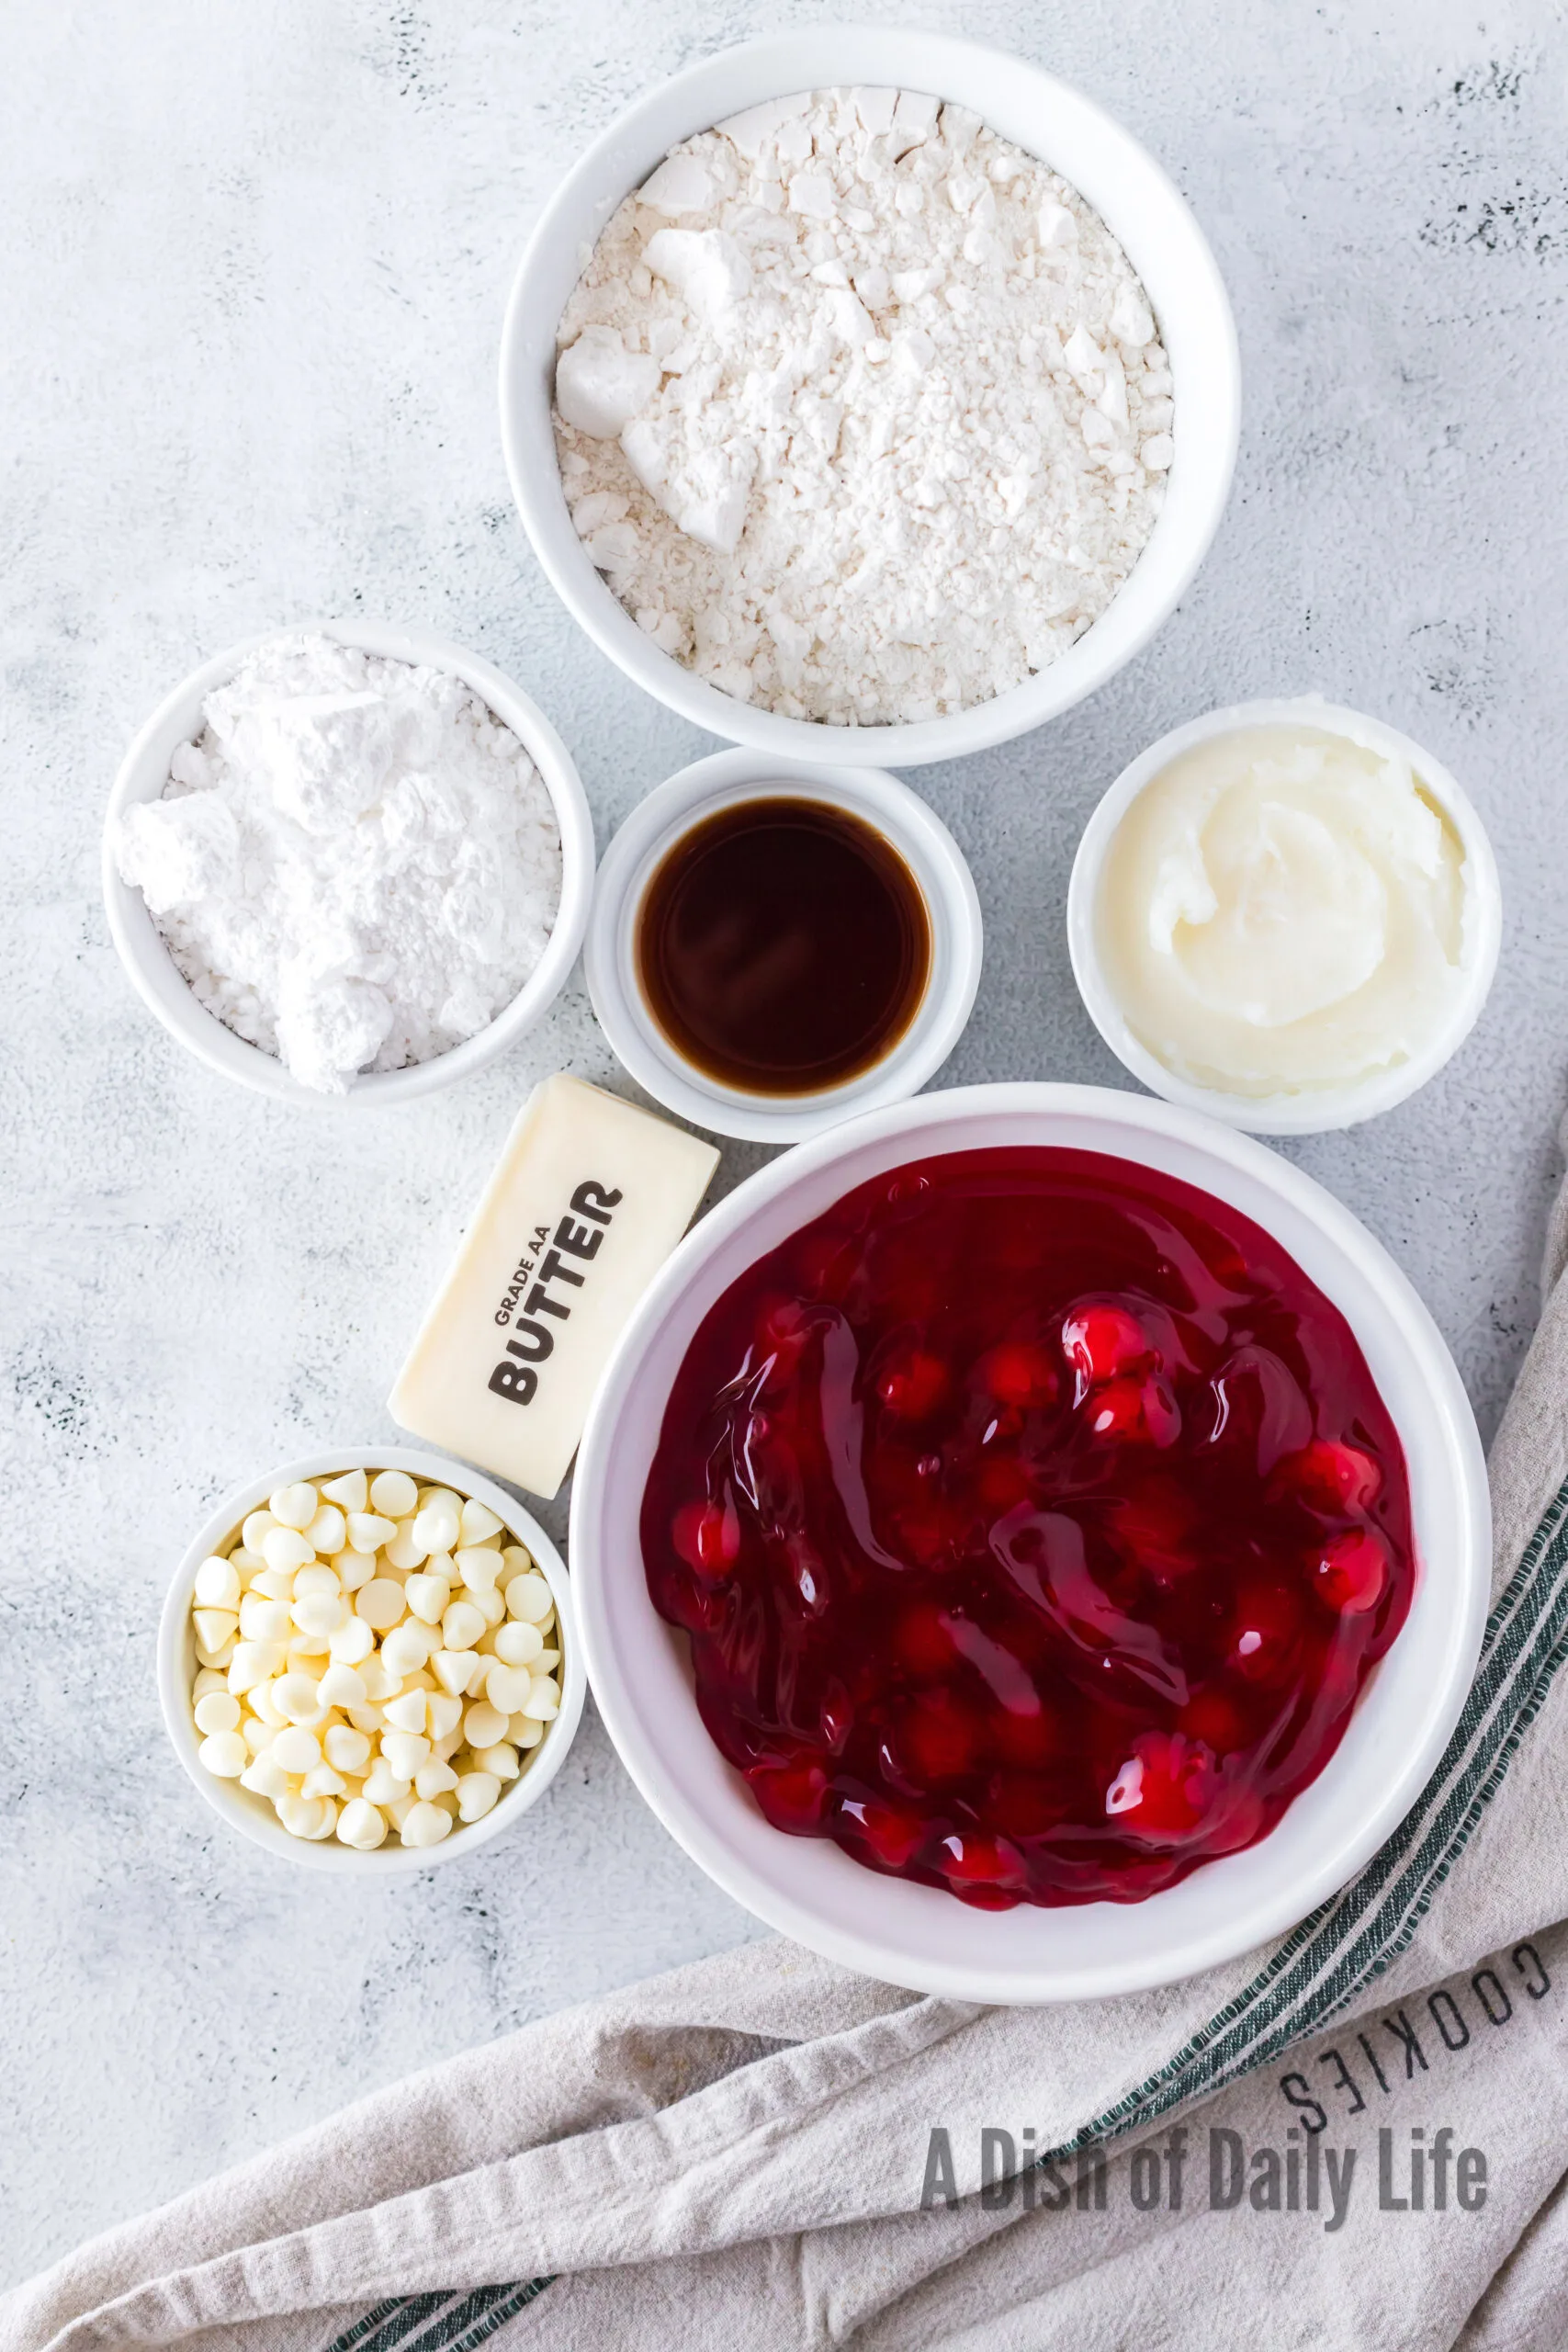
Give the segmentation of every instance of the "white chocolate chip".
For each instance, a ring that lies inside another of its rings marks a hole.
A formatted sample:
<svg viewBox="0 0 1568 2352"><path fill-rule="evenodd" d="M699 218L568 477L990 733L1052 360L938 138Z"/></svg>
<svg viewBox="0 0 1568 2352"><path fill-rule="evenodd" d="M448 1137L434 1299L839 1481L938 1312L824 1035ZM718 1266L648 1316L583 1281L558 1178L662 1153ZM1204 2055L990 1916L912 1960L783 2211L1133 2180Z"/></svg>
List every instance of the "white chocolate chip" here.
<svg viewBox="0 0 1568 2352"><path fill-rule="evenodd" d="M454 1565L465 1587L475 1595L493 1589L503 1566L501 1552L491 1545L460 1549L454 1556Z"/></svg>
<svg viewBox="0 0 1568 2352"><path fill-rule="evenodd" d="M497 1709L487 1698L469 1706L462 1719L465 1740L475 1752L506 1738L507 1713Z"/></svg>
<svg viewBox="0 0 1568 2352"><path fill-rule="evenodd" d="M559 1690L552 1676L535 1676L527 1699L517 1711L532 1719L547 1722L558 1716L559 1705Z"/></svg>
<svg viewBox="0 0 1568 2352"><path fill-rule="evenodd" d="M376 1555L348 1547L333 1555L332 1565L344 1591L352 1594L357 1591L375 1575Z"/></svg>
<svg viewBox="0 0 1568 2352"><path fill-rule="evenodd" d="M239 1620L235 1613L226 1610L202 1608L193 1611L193 1620L197 1640L201 1647L209 1653L219 1652L239 1632Z"/></svg>
<svg viewBox="0 0 1568 2352"><path fill-rule="evenodd" d="M419 1769L413 1780L416 1795L422 1800L430 1802L457 1789L457 1776L448 1764L433 1758Z"/></svg>
<svg viewBox="0 0 1568 2352"><path fill-rule="evenodd" d="M315 1732L291 1721L275 1734L267 1752L275 1762L289 1774L301 1775L309 1772L322 1761L321 1746Z"/></svg>
<svg viewBox="0 0 1568 2352"><path fill-rule="evenodd" d="M459 1516L460 1542L464 1546L478 1545L502 1531L502 1521L481 1502L470 1498L463 1500Z"/></svg>
<svg viewBox="0 0 1568 2352"><path fill-rule="evenodd" d="M371 1804L383 1806L389 1805L409 1795L412 1789L412 1781L398 1775L388 1759L384 1756L378 1758L365 1781L363 1793Z"/></svg>
<svg viewBox="0 0 1568 2352"><path fill-rule="evenodd" d="M308 1482L298 1482L276 1491L269 1498L268 1508L275 1521L281 1526L297 1531L304 1531L321 1507L319 1496L313 1485Z"/></svg>
<svg viewBox="0 0 1568 2352"><path fill-rule="evenodd" d="M541 1623L549 1615L553 1603L549 1587L543 1576L534 1570L513 1578L505 1587L505 1604L508 1613L515 1618L533 1623Z"/></svg>
<svg viewBox="0 0 1568 2352"><path fill-rule="evenodd" d="M193 1717L197 1727L205 1736L234 1732L241 1722L241 1707L238 1700L224 1689L209 1690L197 1700L193 1709Z"/></svg>
<svg viewBox="0 0 1568 2352"><path fill-rule="evenodd" d="M416 1573L410 1576L404 1588L407 1607L419 1618L428 1624L437 1624L451 1599L451 1586L444 1577L428 1573Z"/></svg>
<svg viewBox="0 0 1568 2352"><path fill-rule="evenodd" d="M543 1639L537 1625L525 1620L511 1620L495 1629L493 1644L495 1656L510 1666L529 1666L537 1660L544 1647Z"/></svg>
<svg viewBox="0 0 1568 2352"><path fill-rule="evenodd" d="M345 1512L362 1512L366 1510L368 1495L368 1481L364 1469L355 1469L321 1483L320 1491L323 1499L335 1505Z"/></svg>
<svg viewBox="0 0 1568 2352"><path fill-rule="evenodd" d="M450 1814L437 1804L422 1801L415 1804L405 1815L400 1827L404 1846L418 1848L433 1847L442 1841L450 1832L453 1825Z"/></svg>
<svg viewBox="0 0 1568 2352"><path fill-rule="evenodd" d="M241 1578L231 1559L210 1555L197 1567L194 1584L195 1600L201 1608L231 1611L238 1610L241 1595Z"/></svg>
<svg viewBox="0 0 1568 2352"><path fill-rule="evenodd" d="M431 1742L425 1735L393 1729L383 1733L381 1742L382 1758L397 1777L412 1782L412 1775L431 1754Z"/></svg>
<svg viewBox="0 0 1568 2352"><path fill-rule="evenodd" d="M333 1505L322 1505L302 1532L317 1554L330 1555L343 1549L347 1542L345 1515Z"/></svg>
<svg viewBox="0 0 1568 2352"><path fill-rule="evenodd" d="M504 1740L477 1751L470 1749L475 1765L479 1770L492 1774L500 1781L510 1781L517 1778L521 1770L515 1747Z"/></svg>
<svg viewBox="0 0 1568 2352"><path fill-rule="evenodd" d="M490 1703L502 1718L520 1712L527 1712L533 1688L534 1679L528 1668L511 1666L498 1659L492 1664L485 1677L485 1693Z"/></svg>
<svg viewBox="0 0 1568 2352"><path fill-rule="evenodd" d="M346 1515L345 1527L349 1545L356 1551L374 1555L397 1534L396 1522L373 1513L352 1512Z"/></svg>
<svg viewBox="0 0 1568 2352"><path fill-rule="evenodd" d="M369 1486L369 1499L375 1510L394 1521L406 1517L416 1510L418 1499L418 1488L414 1480L405 1473L399 1471L384 1471L375 1476Z"/></svg>
<svg viewBox="0 0 1568 2352"><path fill-rule="evenodd" d="M471 1600L452 1602L442 1616L442 1631L444 1645L449 1650L471 1649L485 1631L487 1621L482 1611Z"/></svg>
<svg viewBox="0 0 1568 2352"><path fill-rule="evenodd" d="M476 1821L492 1810L501 1793L502 1782L495 1774L482 1770L476 1770L457 1777L456 1787L459 1817L465 1824Z"/></svg>
<svg viewBox="0 0 1568 2352"><path fill-rule="evenodd" d="M314 1552L305 1536L296 1529L286 1525L277 1525L268 1532L262 1549L269 1568L279 1571L291 1571L314 1561Z"/></svg>
<svg viewBox="0 0 1568 2352"><path fill-rule="evenodd" d="M355 1613L377 1632L387 1632L396 1625L405 1613L405 1594L402 1583L390 1577L376 1577L362 1588L355 1598Z"/></svg>
<svg viewBox="0 0 1568 2352"><path fill-rule="evenodd" d="M243 1737L235 1731L215 1733L203 1739L198 1748L198 1759L209 1773L224 1779L238 1779L246 1770L250 1761L249 1751Z"/></svg>
<svg viewBox="0 0 1568 2352"><path fill-rule="evenodd" d="M362 1796L352 1800L343 1807L336 1823L336 1836L341 1842L359 1851L372 1851L383 1843L387 1835L387 1823L382 1812Z"/></svg>
<svg viewBox="0 0 1568 2352"><path fill-rule="evenodd" d="M354 1666L342 1662L333 1662L323 1673L318 1685L318 1695L321 1705L331 1708L347 1708L366 1705L367 1694L363 1676Z"/></svg>

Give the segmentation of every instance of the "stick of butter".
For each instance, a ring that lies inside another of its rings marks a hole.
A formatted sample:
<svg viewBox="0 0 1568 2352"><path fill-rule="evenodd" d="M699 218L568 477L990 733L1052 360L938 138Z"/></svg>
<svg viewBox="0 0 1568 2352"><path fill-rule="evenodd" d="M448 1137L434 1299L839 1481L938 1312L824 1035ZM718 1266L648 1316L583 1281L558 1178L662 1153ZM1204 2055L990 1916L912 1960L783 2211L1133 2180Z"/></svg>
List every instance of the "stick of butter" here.
<svg viewBox="0 0 1568 2352"><path fill-rule="evenodd" d="M592 1085L559 1074L540 1083L525 1104L450 1270L392 1390L389 1409L400 1426L547 1499L555 1495L571 1464L597 1384L614 1344L651 1278L680 1240L710 1181L719 1156L716 1148Z"/></svg>

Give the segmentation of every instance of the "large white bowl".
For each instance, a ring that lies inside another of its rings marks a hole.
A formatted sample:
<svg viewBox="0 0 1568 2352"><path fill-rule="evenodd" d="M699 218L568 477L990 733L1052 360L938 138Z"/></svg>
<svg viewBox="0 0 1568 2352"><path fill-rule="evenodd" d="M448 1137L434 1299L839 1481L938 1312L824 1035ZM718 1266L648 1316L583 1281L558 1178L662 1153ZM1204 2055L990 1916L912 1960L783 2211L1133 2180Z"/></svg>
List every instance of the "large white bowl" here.
<svg viewBox="0 0 1568 2352"><path fill-rule="evenodd" d="M958 756L1020 735L1078 703L1136 654L1175 609L1211 543L1228 494L1239 428L1239 363L1232 315L1217 266L1193 216L1170 181L1132 136L1075 89L1024 61L944 34L826 24L722 51L642 97L599 138L567 176L537 223L514 281L502 338L500 389L503 447L516 502L539 560L570 612L604 652L634 681L701 728L759 751L898 767ZM608 218L676 143L756 103L802 90L845 85L899 86L953 100L980 114L991 130L1048 163L1077 187L1118 237L1151 299L1174 374L1176 453L1165 508L1134 571L1105 614L1058 660L1007 694L933 721L856 728L794 719L730 697L660 650L619 603L581 545L564 499L551 424L557 324Z"/></svg>
<svg viewBox="0 0 1568 2352"><path fill-rule="evenodd" d="M615 1746L642 1792L680 1843L737 1900L774 1928L853 1970L919 1990L985 2002L1033 2003L1099 1996L1172 1983L1279 1935L1351 1878L1395 1827L1427 1780L1457 1721L1480 1649L1489 1578L1489 1503L1482 1449L1463 1388L1439 1334L1411 1285L1356 1219L1315 1183L1253 1140L1161 1102L1080 1086L1002 1084L958 1090L874 1113L793 1149L724 1199L688 1236L639 1305L600 1388L578 1463L571 1526L574 1585L591 1683ZM829 1841L790 1838L771 1828L702 1725L693 1693L687 1642L657 1615L647 1591L638 1531L639 1507L671 1383L696 1327L720 1294L756 1259L858 1184L912 1158L1020 1143L1104 1151L1185 1181L1242 1211L1280 1241L1347 1317L1401 1437L1408 1465L1418 1567L1406 1624L1371 1675L1336 1754L1267 1838L1141 1903L982 1913L942 1891L869 1871Z"/></svg>
<svg viewBox="0 0 1568 2352"><path fill-rule="evenodd" d="M111 936L132 986L163 1026L212 1069L254 1091L315 1107L383 1108L432 1092L487 1064L531 1030L563 988L581 946L592 893L595 856L592 815L576 768L558 733L530 696L486 661L434 635L361 621L310 621L257 635L218 654L177 685L145 722L126 753L108 799L102 857L102 882ZM518 993L481 1031L439 1056L398 1070L358 1073L344 1094L325 1093L303 1085L275 1056L240 1037L201 1003L175 963L140 890L120 879L112 843L118 819L131 804L161 798L175 749L201 731L203 705L253 651L279 636L319 635L374 656L434 667L459 677L524 745L549 795L559 830L562 860L560 898L550 936L539 962Z"/></svg>
<svg viewBox="0 0 1568 2352"><path fill-rule="evenodd" d="M165 1593L157 1635L157 1681L164 1726L179 1761L199 1794L230 1828L282 1860L306 1868L361 1878L414 1875L474 1852L479 1845L510 1828L543 1795L559 1770L581 1721L587 1688L583 1653L576 1624L570 1583L559 1554L539 1523L502 1487L452 1458L394 1446L372 1445L316 1454L283 1466L229 1493L188 1546ZM286 1831L267 1799L207 1771L197 1757L200 1742L191 1713L191 1692L197 1666L191 1613L196 1572L206 1556L231 1546L245 1518L282 1485L337 1476L359 1467L406 1472L422 1485L440 1486L485 1504L529 1553L552 1590L559 1629L561 1700L558 1712L490 1813L475 1823L459 1825L437 1846L414 1849L391 1841L367 1853L333 1839L310 1842Z"/></svg>

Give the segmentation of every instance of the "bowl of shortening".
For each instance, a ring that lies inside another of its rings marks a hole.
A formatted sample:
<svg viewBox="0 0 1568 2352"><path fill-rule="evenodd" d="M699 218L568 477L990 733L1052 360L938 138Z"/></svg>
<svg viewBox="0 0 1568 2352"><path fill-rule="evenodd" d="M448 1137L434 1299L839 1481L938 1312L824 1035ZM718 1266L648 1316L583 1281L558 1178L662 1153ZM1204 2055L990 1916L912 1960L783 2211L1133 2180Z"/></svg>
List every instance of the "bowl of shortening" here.
<svg viewBox="0 0 1568 2352"><path fill-rule="evenodd" d="M166 1593L158 1635L158 1690L168 1737L197 1790L231 1827L288 1861L354 1874L403 1875L468 1852L514 1824L555 1779L581 1719L587 1682L566 1570L547 1534L503 1489L451 1460L402 1448L372 1447L315 1455L238 1488L219 1506L186 1553Z"/></svg>
<svg viewBox="0 0 1568 2352"><path fill-rule="evenodd" d="M804 1143L747 1181L696 1225L644 1296L604 1375L578 1460L571 1523L574 1592L592 1690L623 1761L669 1830L721 1886L769 1925L842 1964L919 1990L989 2003L1092 1998L1172 1983L1280 1935L1354 1876L1416 1804L1459 1718L1482 1638L1489 1576L1489 1505L1482 1450L1461 1382L1427 1309L1379 1244L1324 1190L1254 1140L1158 1101L1086 1087L1015 1084L960 1089L875 1112Z"/></svg>
<svg viewBox="0 0 1568 2352"><path fill-rule="evenodd" d="M252 639L207 662L164 700L130 745L110 796L102 862L110 933L133 986L161 1023L209 1067L252 1089L299 1102L387 1107L452 1083L504 1052L536 1024L562 989L582 943L595 872L592 817L572 761L555 728L525 692L486 662L434 636L355 621L324 621Z"/></svg>
<svg viewBox="0 0 1568 2352"><path fill-rule="evenodd" d="M1127 662L1172 613L1213 539L1229 490L1239 423L1239 367L1230 308L1211 252L1180 195L1131 136L1078 93L1028 62L936 33L823 25L720 52L640 99L577 163L541 217L516 276L500 359L502 426L514 496L538 557L570 612L629 677L696 724L760 752L905 767L1010 740L1071 707Z"/></svg>
<svg viewBox="0 0 1568 2352"><path fill-rule="evenodd" d="M1502 899L1494 854L1476 809L1445 765L1383 721L1308 696L1217 709L1162 737L1116 778L1089 822L1074 863L1066 910L1069 947L1080 994L1100 1034L1133 1075L1163 1097L1257 1134L1299 1134L1347 1127L1396 1106L1417 1091L1456 1054L1480 1016L1497 967Z"/></svg>

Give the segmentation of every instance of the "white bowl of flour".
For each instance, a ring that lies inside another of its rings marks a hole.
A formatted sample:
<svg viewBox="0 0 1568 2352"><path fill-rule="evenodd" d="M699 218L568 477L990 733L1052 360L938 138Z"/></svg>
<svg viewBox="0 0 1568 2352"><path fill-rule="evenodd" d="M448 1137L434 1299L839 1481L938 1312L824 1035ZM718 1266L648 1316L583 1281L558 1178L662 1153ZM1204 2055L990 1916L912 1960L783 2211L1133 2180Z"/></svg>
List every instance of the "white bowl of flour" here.
<svg viewBox="0 0 1568 2352"><path fill-rule="evenodd" d="M639 100L580 161L542 216L516 277L501 354L502 430L515 497L540 560L576 618L629 676L697 724L761 752L904 765L963 754L1019 735L1074 705L1123 665L1168 617L1208 548L1228 491L1236 444L1240 380L1234 328L1216 266L1186 204L1139 145L1080 95L1026 63L943 35L824 26L724 51Z"/></svg>
<svg viewBox="0 0 1568 2352"><path fill-rule="evenodd" d="M131 744L111 793L104 845L104 887L111 933L133 985L160 1022L212 1069L254 1090L299 1102L383 1107L450 1083L502 1053L535 1024L562 988L582 944L595 869L592 818L573 763L557 731L527 695L487 662L438 638L356 622L322 622L254 639L215 657L168 695Z"/></svg>

